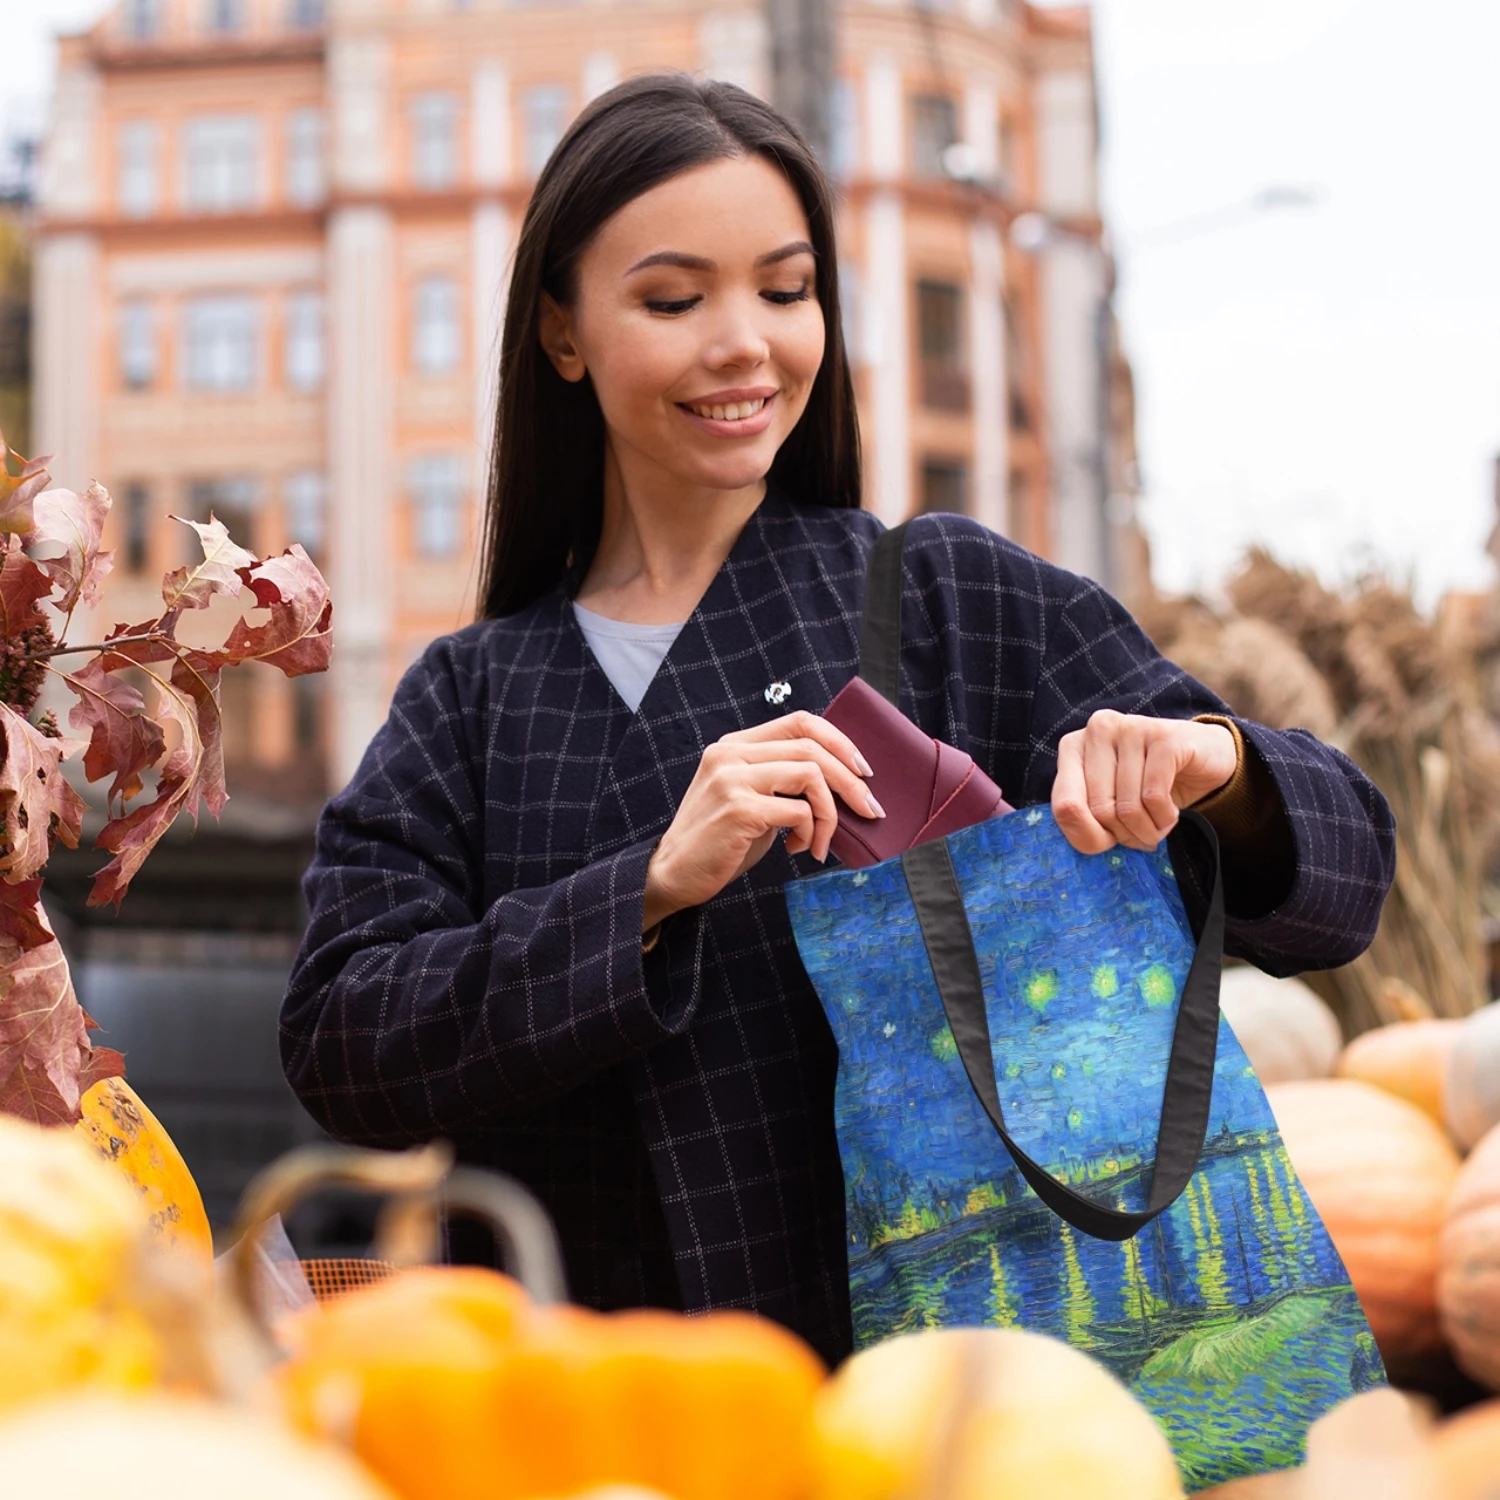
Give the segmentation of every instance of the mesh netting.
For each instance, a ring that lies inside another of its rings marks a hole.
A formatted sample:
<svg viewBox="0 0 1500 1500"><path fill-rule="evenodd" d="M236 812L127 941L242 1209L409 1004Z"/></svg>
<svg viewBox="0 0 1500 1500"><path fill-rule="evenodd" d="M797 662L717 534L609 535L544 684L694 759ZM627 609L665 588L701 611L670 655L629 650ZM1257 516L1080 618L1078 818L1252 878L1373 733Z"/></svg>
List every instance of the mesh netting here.
<svg viewBox="0 0 1500 1500"><path fill-rule="evenodd" d="M388 1261L368 1258L303 1259L301 1266L311 1290L319 1302L325 1302L351 1290L385 1280L397 1271L397 1267Z"/></svg>

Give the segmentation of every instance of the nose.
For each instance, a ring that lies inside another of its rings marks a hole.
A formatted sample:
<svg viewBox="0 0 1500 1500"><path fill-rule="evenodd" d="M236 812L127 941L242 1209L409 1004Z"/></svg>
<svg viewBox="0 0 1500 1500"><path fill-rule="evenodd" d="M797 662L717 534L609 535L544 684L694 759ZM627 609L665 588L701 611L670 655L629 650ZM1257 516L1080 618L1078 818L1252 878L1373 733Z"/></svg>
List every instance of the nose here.
<svg viewBox="0 0 1500 1500"><path fill-rule="evenodd" d="M705 364L710 368L752 368L769 361L770 345L763 324L764 304L757 294L724 298L719 305L719 315L711 331L710 343L705 352Z"/></svg>

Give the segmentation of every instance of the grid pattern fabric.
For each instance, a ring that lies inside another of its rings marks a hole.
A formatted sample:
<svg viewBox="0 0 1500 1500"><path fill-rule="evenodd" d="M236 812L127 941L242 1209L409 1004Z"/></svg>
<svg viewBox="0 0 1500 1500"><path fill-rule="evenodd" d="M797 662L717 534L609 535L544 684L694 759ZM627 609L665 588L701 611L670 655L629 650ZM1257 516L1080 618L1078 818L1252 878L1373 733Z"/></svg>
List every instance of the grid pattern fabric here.
<svg viewBox="0 0 1500 1500"><path fill-rule="evenodd" d="M398 1269L392 1262L377 1259L353 1257L304 1259L299 1263L310 1289L318 1303L327 1302L349 1291L381 1282L396 1274Z"/></svg>
<svg viewBox="0 0 1500 1500"><path fill-rule="evenodd" d="M392 1147L447 1136L463 1159L513 1172L536 1191L557 1220L574 1296L592 1306L749 1307L797 1329L831 1360L850 1346L841 1174L832 1116L837 1051L796 949L780 888L818 866L776 844L759 864L705 905L674 916L649 955L639 941L647 863L710 742L788 711L821 711L854 672L865 563L880 523L866 513L799 505L773 491L752 517L632 715L590 654L561 585L519 613L441 638L407 674L354 779L325 809L305 887L310 920L281 1014L286 1073L307 1109L337 1138ZM968 751L1018 806L1049 796L1059 739L1101 708L1181 718L1228 711L1216 697L1161 656L1111 597L962 517L932 515L913 524L905 546L902 707L929 733ZM1239 724L1281 791L1296 857L1269 912L1247 895L1265 887L1242 869L1230 881L1229 950L1279 974L1349 961L1368 944L1393 872L1394 834L1385 802L1349 760L1304 733Z"/></svg>

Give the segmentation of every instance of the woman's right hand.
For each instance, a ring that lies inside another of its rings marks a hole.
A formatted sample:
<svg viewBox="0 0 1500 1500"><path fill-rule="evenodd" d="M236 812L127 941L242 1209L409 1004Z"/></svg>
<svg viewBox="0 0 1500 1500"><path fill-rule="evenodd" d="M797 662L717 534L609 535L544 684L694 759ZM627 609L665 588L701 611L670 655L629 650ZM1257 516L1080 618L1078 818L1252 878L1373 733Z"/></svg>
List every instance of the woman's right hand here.
<svg viewBox="0 0 1500 1500"><path fill-rule="evenodd" d="M778 833L786 829L788 853L810 851L819 862L826 860L837 822L834 792L855 811L877 819L885 814L863 783L871 770L851 740L822 717L801 710L756 727L726 735L705 750L695 776L650 861L647 874L643 928L647 931L673 912L704 903L764 857Z"/></svg>

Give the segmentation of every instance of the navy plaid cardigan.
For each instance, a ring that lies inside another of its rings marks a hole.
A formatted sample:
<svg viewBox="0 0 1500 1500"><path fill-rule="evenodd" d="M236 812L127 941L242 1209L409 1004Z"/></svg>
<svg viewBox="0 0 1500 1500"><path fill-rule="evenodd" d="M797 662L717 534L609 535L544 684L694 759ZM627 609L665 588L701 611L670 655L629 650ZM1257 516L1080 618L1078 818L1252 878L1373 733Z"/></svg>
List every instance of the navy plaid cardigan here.
<svg viewBox="0 0 1500 1500"><path fill-rule="evenodd" d="M335 1138L393 1148L445 1136L463 1159L511 1171L536 1190L559 1224L573 1296L589 1304L755 1309L798 1330L831 1361L850 1347L841 1176L832 1116L836 1048L794 943L780 888L817 866L781 845L709 903L669 919L659 945L643 957L640 928L647 861L711 741L794 708L821 711L854 672L865 560L881 524L864 512L799 506L773 492L755 512L633 714L590 654L562 586L517 613L440 638L409 671L350 785L327 805L304 890L311 915L281 1014L286 1073L302 1102ZM1017 804L1048 798L1059 738L1101 707L1171 717L1226 711L1220 700L1161 656L1111 597L959 516L928 516L912 526L906 545L902 706L930 733L968 750ZM1349 760L1306 733L1240 726L1280 787L1295 846L1295 877L1273 912L1231 910L1228 949L1280 974L1350 961L1368 944L1393 873L1393 825L1385 801ZM773 707L765 693L773 681L790 684L790 700Z"/></svg>

